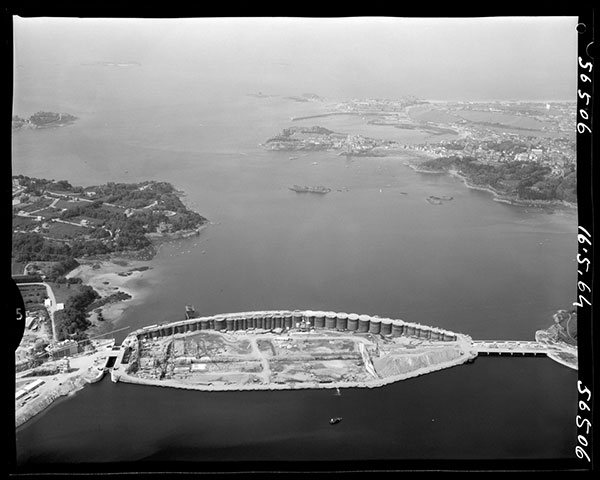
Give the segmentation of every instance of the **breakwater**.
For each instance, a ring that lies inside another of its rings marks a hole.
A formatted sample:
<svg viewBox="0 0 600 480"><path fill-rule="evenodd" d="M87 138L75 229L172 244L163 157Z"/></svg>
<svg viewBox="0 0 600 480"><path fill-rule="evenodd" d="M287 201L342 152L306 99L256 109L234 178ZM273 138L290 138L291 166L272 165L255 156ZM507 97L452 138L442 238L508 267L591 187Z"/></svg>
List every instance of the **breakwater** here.
<svg viewBox="0 0 600 480"><path fill-rule="evenodd" d="M311 115L294 117L291 118L292 121L308 120L306 119L320 118L333 116L350 115L358 115L358 113L354 112L331 112L327 113Z"/></svg>

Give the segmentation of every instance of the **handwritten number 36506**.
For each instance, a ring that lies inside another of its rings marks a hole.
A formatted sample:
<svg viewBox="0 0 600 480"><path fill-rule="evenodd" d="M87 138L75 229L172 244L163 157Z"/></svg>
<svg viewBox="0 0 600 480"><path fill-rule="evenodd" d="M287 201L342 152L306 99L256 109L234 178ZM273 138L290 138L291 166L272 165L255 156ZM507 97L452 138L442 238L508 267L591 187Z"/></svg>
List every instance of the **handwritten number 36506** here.
<svg viewBox="0 0 600 480"><path fill-rule="evenodd" d="M585 108L581 108L579 111L579 116L583 121L577 122L577 129L578 133L582 134L585 132L591 133L591 128L584 122L589 120L589 114ZM585 99L585 103L586 107L588 106L591 98L590 94L586 92L582 92L582 90L578 88L578 95L580 99ZM586 62L584 65L582 58L578 57L579 65L582 69L586 69L588 73L591 73L593 66L591 62ZM585 84L586 83L591 83L592 79L587 75L585 73L581 73L579 76L580 81Z"/></svg>
<svg viewBox="0 0 600 480"><path fill-rule="evenodd" d="M583 418L579 415L576 416L576 424L579 430L585 428L585 435L581 434L577 437L578 444L575 449L576 456L580 459L585 458L589 463L591 460L585 449L589 444L587 437L591 428L592 424L587 418ZM592 394L588 388L584 386L582 382L578 380L578 390L581 395L587 394L587 401L580 400L578 405L580 412L590 412L590 408L587 404L590 402Z"/></svg>

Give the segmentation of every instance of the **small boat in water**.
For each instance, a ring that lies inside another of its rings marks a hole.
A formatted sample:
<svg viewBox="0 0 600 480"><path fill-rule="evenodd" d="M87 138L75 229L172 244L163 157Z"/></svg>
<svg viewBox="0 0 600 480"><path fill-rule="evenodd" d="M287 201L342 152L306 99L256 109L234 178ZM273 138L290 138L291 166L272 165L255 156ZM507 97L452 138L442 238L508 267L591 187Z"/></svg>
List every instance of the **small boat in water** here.
<svg viewBox="0 0 600 480"><path fill-rule="evenodd" d="M330 419L330 424L333 425L337 424L337 423L341 422L342 418L340 417L334 417Z"/></svg>

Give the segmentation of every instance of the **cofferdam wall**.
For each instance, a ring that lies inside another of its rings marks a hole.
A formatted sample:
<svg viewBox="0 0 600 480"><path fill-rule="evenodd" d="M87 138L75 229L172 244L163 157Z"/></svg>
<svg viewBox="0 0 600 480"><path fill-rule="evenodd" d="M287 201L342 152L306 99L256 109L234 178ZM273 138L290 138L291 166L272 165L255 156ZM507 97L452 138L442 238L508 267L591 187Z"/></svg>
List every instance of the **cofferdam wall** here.
<svg viewBox="0 0 600 480"><path fill-rule="evenodd" d="M305 330L319 330L323 329L344 332L368 333L394 337L407 336L440 341L454 341L458 340L458 334L447 330L396 319L382 318L376 316L306 310L306 311L296 310L292 311L265 311L232 313L184 320L167 324L146 326L131 333L128 338L134 336L139 340L157 338L202 330L216 330L226 332L255 329L276 331L280 333L285 330L298 329Z"/></svg>

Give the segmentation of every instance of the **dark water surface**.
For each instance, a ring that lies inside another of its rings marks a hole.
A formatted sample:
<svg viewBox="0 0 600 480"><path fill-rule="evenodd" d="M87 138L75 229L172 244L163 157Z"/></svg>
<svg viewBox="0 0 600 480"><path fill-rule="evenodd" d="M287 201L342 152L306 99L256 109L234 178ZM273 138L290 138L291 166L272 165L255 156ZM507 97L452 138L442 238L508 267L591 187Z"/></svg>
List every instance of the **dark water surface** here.
<svg viewBox="0 0 600 480"><path fill-rule="evenodd" d="M341 389L340 397L323 390L264 392L205 393L112 383L107 379L60 403L30 422L18 435L19 460L24 463L158 461L181 462L261 461L372 460L457 459L550 459L572 457L575 430L576 373L547 359L546 358L480 358L474 363L376 389ZM333 416L343 417L342 423L332 427L328 421Z"/></svg>

